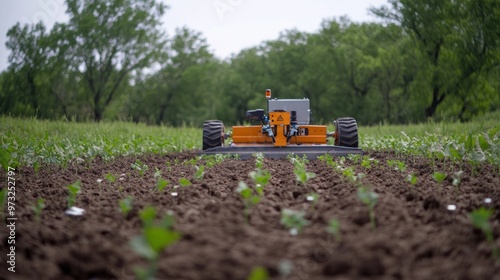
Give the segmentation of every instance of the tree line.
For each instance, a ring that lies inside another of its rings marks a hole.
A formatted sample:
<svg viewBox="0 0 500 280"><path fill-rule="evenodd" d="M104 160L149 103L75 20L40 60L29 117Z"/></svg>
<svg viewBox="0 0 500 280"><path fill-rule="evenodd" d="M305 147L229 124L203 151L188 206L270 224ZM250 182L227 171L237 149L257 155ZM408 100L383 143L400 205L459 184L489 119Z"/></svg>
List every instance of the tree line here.
<svg viewBox="0 0 500 280"><path fill-rule="evenodd" d="M220 119L229 124L243 123L246 110L265 107L264 90L271 87L276 98L310 98L314 123L327 123L338 117L353 116L362 124L422 122L430 118L466 121L475 115L500 109L500 2L496 0L390 0L387 5L370 10L380 21L357 23L343 17L324 20L317 32L311 33L289 30L283 31L277 39L263 42L226 59L216 58L201 33L185 27L177 29L172 37L166 36L160 19L169 8L157 0L119 0L115 1L93 0L66 0L69 22L55 24L49 31L42 22L34 25L17 24L8 30L9 67L0 74L0 112L4 115L57 119L94 120L123 120L153 124L184 125L198 125L207 119Z"/></svg>

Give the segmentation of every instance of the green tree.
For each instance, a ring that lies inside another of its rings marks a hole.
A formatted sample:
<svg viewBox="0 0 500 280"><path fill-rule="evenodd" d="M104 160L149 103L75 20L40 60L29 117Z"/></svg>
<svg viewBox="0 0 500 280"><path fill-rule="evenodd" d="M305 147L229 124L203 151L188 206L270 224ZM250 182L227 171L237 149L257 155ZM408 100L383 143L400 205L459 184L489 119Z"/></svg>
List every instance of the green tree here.
<svg viewBox="0 0 500 280"><path fill-rule="evenodd" d="M50 116L50 106L55 102L51 102L51 97L43 86L43 74L46 70L49 50L48 37L45 26L41 22L34 25L26 25L22 26L19 22L8 30L7 35L8 38L6 44L7 48L11 51L8 60L10 64L8 71L3 81L5 87L11 90L8 101L6 110L17 108L17 110L11 113L26 115L37 115L41 117L45 117Z"/></svg>
<svg viewBox="0 0 500 280"><path fill-rule="evenodd" d="M94 119L99 122L102 118L104 111L117 96L120 88L127 80L131 74L150 66L160 56L166 45L165 35L161 28L160 20L166 9L165 4L152 0L119 0L115 1L91 0L87 1L67 0L69 22L61 28L60 45L64 43L70 45L64 57L71 62L71 71L80 72L82 81L87 85L88 100L91 105Z"/></svg>
<svg viewBox="0 0 500 280"><path fill-rule="evenodd" d="M422 73L428 81L430 94L425 111L426 117L434 117L439 105L447 99L457 100L462 103L460 107L460 115L464 116L465 112L472 109L482 111L486 107L471 100L489 100L491 96L491 91L477 90L490 87L484 83L489 81L485 77L494 68L498 66L499 57L500 37L498 30L500 22L500 2L490 0L463 0L459 1L447 0L390 0L390 5L371 10L377 15L390 21L400 24L416 43L422 59Z"/></svg>
<svg viewBox="0 0 500 280"><path fill-rule="evenodd" d="M158 71L140 78L134 91L127 102L128 106L141 114L147 114L148 121L158 124L165 123L179 125L186 123L202 122L203 117L212 118L214 113L212 93L213 93L212 78L217 70L217 61L208 49L209 47L201 33L189 29L185 27L177 29L173 38L168 41L163 59Z"/></svg>

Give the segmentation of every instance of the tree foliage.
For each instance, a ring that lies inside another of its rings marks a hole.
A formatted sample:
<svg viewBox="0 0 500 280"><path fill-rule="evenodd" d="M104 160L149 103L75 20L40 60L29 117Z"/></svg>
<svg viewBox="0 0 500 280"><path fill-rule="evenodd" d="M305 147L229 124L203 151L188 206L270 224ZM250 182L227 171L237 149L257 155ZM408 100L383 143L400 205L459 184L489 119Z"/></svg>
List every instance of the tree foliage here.
<svg viewBox="0 0 500 280"><path fill-rule="evenodd" d="M362 124L374 124L382 122L405 123L445 118L465 121L478 114L500 108L500 2L492 0L390 0L388 5L370 10L383 21L356 23L345 17L324 20L317 32L310 33L293 30L283 31L278 38L241 51L224 61L215 57L202 34L186 27L178 29L169 39L164 32L160 20L167 7L158 1L120 0L116 1L90 0L66 0L69 22L56 24L49 32L42 23L34 25L15 25L8 31L9 68L0 74L0 109L3 114L49 118L74 118L80 120L120 119L155 124L183 125L188 124L201 125L205 119L219 119L232 124L243 122L246 110L265 107L264 89L271 88L276 98L310 98L315 123L327 123L338 117L353 116Z"/></svg>

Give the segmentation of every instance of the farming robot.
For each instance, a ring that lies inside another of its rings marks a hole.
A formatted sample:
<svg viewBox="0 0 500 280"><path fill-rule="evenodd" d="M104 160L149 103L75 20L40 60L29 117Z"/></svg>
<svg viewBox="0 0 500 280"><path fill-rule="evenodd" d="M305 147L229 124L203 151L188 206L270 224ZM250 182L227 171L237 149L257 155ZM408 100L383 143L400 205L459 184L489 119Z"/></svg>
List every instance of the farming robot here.
<svg viewBox="0 0 500 280"><path fill-rule="evenodd" d="M239 154L241 159L247 158L259 152L270 158L281 158L291 154L302 156L312 159L324 154L330 154L334 156L345 156L349 154L363 154L362 150L358 148L358 132L357 123L354 118L340 118L335 120L335 132L328 132L326 125L310 125L311 112L309 99L271 99L271 90L267 89L266 94L268 109L268 116L263 109L249 110L246 114L246 119L254 123L258 121L259 125L243 126L233 126L231 133L226 133L223 122L218 120L209 120L204 122L203 131L203 149L202 154ZM334 138L334 145L328 145L328 137ZM232 138L231 144L224 146L226 138Z"/></svg>

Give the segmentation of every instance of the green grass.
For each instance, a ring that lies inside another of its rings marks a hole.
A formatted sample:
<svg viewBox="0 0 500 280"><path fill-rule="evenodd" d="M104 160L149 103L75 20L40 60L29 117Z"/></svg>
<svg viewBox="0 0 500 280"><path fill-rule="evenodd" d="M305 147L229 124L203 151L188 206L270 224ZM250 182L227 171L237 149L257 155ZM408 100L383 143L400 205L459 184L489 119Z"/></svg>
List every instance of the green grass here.
<svg viewBox="0 0 500 280"><path fill-rule="evenodd" d="M32 166L36 169L42 164L55 164L65 166L73 162L84 161L99 155L106 160L111 160L118 155L163 154L201 148L202 129L189 127L176 128L163 126L150 126L123 122L101 123L78 123L67 121L51 121L5 117L0 117L0 163L3 168L25 166ZM365 150L393 150L399 155L420 155L438 159L447 158L452 160L479 163L488 162L500 167L500 111L481 116L467 123L429 122L424 124L406 125L397 125L359 126L360 146Z"/></svg>
<svg viewBox="0 0 500 280"><path fill-rule="evenodd" d="M408 125L383 125L359 128L360 144L364 150L393 151L400 155L420 155L435 159L450 159L454 161L466 161L479 164L484 162L488 162L496 166L500 166L500 125L498 120L500 120L500 111L480 116L470 122L465 123L435 122L430 122L422 124Z"/></svg>
<svg viewBox="0 0 500 280"><path fill-rule="evenodd" d="M33 119L23 119L7 117L0 117L0 162L3 168L23 166L32 166L36 167L44 163L48 163L66 166L71 162L85 160L99 155L106 160L110 160L119 155L136 155L150 153L162 154L192 149L201 147L202 130L198 128L177 128L120 122L106 123L80 123L60 121L49 121Z"/></svg>

